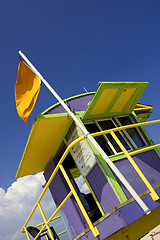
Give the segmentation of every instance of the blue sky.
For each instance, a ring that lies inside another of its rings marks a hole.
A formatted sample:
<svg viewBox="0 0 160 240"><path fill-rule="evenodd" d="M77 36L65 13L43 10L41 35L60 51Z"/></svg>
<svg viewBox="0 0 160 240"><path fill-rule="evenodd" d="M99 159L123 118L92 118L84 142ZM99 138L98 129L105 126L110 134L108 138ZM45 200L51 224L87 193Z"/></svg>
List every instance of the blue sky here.
<svg viewBox="0 0 160 240"><path fill-rule="evenodd" d="M0 142L1 163L0 174L0 188L7 192L11 185L16 181L15 177L34 118L47 108L57 102L43 84L40 93L37 102L33 111L29 118L31 123L27 124L20 119L16 111L14 96L14 88L16 79L19 60L18 51L21 50L30 60L61 97L65 98L85 92L83 86L89 91L96 91L98 81L148 81L149 85L141 99L142 103L149 104L154 106L153 113L149 120L160 119L160 102L159 100L160 74L160 1L158 0L91 0L49 0L45 1L39 0L7 0L0 3L0 28L1 34L0 43L0 70L1 92L0 97L1 107ZM149 130L153 138L158 142L160 125Z"/></svg>

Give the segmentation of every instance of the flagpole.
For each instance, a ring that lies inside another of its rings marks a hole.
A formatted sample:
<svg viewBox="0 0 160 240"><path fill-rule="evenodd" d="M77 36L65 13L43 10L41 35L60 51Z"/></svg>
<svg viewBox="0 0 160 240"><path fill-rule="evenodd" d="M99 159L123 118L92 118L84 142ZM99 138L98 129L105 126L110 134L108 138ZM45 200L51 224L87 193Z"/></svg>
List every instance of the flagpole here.
<svg viewBox="0 0 160 240"><path fill-rule="evenodd" d="M117 176L127 189L140 206L143 210L145 214L149 214L150 212L150 210L136 192L114 164L109 158L107 155L97 142L87 130L84 126L78 119L75 115L68 107L64 102L49 84L44 78L32 64L27 58L20 50L19 53L32 70L40 79L55 97L69 114L77 125L83 132L86 135L84 136L90 140L90 141L98 151L103 158L107 163L112 170Z"/></svg>

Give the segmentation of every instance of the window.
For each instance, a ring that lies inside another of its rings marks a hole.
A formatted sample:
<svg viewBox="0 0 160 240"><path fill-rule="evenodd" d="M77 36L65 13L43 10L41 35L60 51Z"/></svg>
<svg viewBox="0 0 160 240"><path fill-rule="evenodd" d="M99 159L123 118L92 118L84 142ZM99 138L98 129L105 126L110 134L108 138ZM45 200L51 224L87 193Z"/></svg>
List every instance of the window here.
<svg viewBox="0 0 160 240"><path fill-rule="evenodd" d="M106 119L87 121L84 123L88 131L91 133L97 132L110 129L117 127L128 125L134 123L130 116L124 116L122 117L115 117ZM129 129L123 130L115 133L118 138L126 149L127 150L131 150L146 146L147 145L145 141L138 128L131 128ZM120 153L122 151L116 142L111 135L112 134L105 134L107 135L102 135L95 138L96 140L106 153L109 156Z"/></svg>
<svg viewBox="0 0 160 240"><path fill-rule="evenodd" d="M105 135L101 136L95 137L95 139L102 148L103 148L107 155L112 155L114 154L114 150L112 150L110 146L111 146L107 137L104 137L107 135ZM97 122L95 123L87 124L86 126L87 130L91 133L98 132L102 130L97 123Z"/></svg>
<svg viewBox="0 0 160 240"><path fill-rule="evenodd" d="M132 138L132 140L135 145L134 147L137 148L144 147L146 144L142 137L140 135L140 133L139 133L137 128L132 128L124 130L128 133L128 134L130 138L131 140ZM130 118L128 117L119 117L121 118L117 118L117 121L123 126L127 125L132 124L132 122Z"/></svg>

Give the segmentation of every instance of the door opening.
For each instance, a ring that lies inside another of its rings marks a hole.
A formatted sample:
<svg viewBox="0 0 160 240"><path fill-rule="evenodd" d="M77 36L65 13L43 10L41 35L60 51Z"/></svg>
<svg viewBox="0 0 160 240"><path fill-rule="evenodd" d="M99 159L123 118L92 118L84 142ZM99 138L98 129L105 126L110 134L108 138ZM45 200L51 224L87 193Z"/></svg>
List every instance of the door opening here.
<svg viewBox="0 0 160 240"><path fill-rule="evenodd" d="M95 201L89 188L79 170L77 167L75 162L72 157L70 153L69 153L63 163L63 166L65 170L79 197L82 203L92 222L94 222L98 220L102 215Z"/></svg>

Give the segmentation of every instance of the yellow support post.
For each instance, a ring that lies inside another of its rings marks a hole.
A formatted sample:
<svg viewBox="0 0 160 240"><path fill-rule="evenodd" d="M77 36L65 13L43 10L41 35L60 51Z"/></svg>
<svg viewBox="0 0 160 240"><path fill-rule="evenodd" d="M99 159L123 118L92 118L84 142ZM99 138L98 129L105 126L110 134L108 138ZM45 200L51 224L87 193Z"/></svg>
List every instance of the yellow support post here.
<svg viewBox="0 0 160 240"><path fill-rule="evenodd" d="M60 218L58 217L60 216L54 218L55 215L56 215L61 208L71 196L72 194L71 190L69 193L63 201L52 215L49 219L48 222L46 219L45 224L40 231L35 239L37 239L37 238L40 234L45 228L46 226L50 227L48 225L53 219ZM41 208L42 214L43 212L43 211L39 203L39 207ZM45 217L44 214L43 217ZM64 233L66 231L65 229ZM62 234L61 232L60 234Z"/></svg>
<svg viewBox="0 0 160 240"><path fill-rule="evenodd" d="M58 212L66 202L71 196L72 194L71 190L69 193L59 206L58 206L56 210L52 215L47 222L48 225L52 220L52 219Z"/></svg>
<svg viewBox="0 0 160 240"><path fill-rule="evenodd" d="M93 225L85 209L78 196L71 182L62 165L59 166L65 179L66 179L66 181L71 190L71 191L73 194L82 212L82 213L86 220L92 232L95 237L99 235L99 232L97 228L93 226Z"/></svg>
<svg viewBox="0 0 160 240"><path fill-rule="evenodd" d="M134 161L133 159L125 148L120 141L116 135L112 130L111 133L112 136L119 146L128 159L132 165L143 181L150 191L151 192L150 194L153 200L156 201L160 198L159 197L151 185L146 178L137 165Z"/></svg>
<svg viewBox="0 0 160 240"><path fill-rule="evenodd" d="M86 138L83 136L75 140L69 145L64 153L61 158L53 172L45 186L41 194L32 210L27 220L22 228L21 232L23 233L25 228L30 220L37 207L44 195L49 186L53 179L59 169L60 164L62 164L67 155L72 147L77 143L83 140L84 139Z"/></svg>
<svg viewBox="0 0 160 240"><path fill-rule="evenodd" d="M43 223L45 222L41 223L35 226L36 227L43 227L45 223ZM58 216L54 218L50 221L53 221L60 218L62 216Z"/></svg>
<svg viewBox="0 0 160 240"><path fill-rule="evenodd" d="M30 238L26 227L24 227L25 232L27 236L28 240L30 240Z"/></svg>
<svg viewBox="0 0 160 240"><path fill-rule="evenodd" d="M89 182L88 181L86 177L85 179L86 184L87 183L89 190L90 188L90 192L91 192L94 199L96 203L98 208L100 211L102 215L103 217L105 213L104 212L102 209L102 208L99 203L91 187L90 186Z"/></svg>
<svg viewBox="0 0 160 240"><path fill-rule="evenodd" d="M32 216L35 211L37 207L37 203L36 203L31 212L28 218L21 231L22 233L23 231L27 225Z"/></svg>
<svg viewBox="0 0 160 240"><path fill-rule="evenodd" d="M43 228L47 227L48 232L52 240L54 240L54 238L52 234L52 232L47 222L47 220L42 208L39 202L38 205L38 206L42 216L45 223L45 226L43 227L42 228L40 232L39 232L35 238L35 240L37 239L41 232L42 230L43 232Z"/></svg>
<svg viewBox="0 0 160 240"><path fill-rule="evenodd" d="M67 230L64 230L64 231L57 234L59 236L67 232Z"/></svg>
<svg viewBox="0 0 160 240"><path fill-rule="evenodd" d="M160 144L156 144L156 145L147 146L147 147L141 149L135 150L135 151L130 153L130 156L136 155L144 152L152 150L156 148L160 147Z"/></svg>

